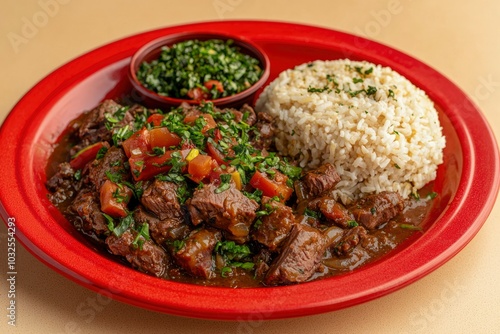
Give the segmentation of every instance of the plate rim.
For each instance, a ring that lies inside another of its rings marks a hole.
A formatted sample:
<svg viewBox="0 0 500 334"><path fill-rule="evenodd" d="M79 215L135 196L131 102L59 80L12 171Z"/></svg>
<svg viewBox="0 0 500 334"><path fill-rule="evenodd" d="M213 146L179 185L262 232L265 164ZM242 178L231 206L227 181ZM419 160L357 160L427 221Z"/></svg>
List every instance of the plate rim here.
<svg viewBox="0 0 500 334"><path fill-rule="evenodd" d="M334 36L340 39L342 43L355 39L364 44L400 57L402 63L416 66L436 75L439 80L454 89L454 95L462 97L463 107L479 118L474 125L467 123L461 116L454 120L454 131L462 131L459 139L462 146L474 147L469 160L464 162L461 178L470 178L477 167L476 154L480 149L471 134L472 127L478 127L485 132L482 136L490 139L487 146L491 149L492 173L487 175L492 184L488 192L483 206L466 232L457 239L438 257L407 271L404 278L395 278L367 291L350 293L349 297L338 298L333 304L331 296L322 299L308 300L308 305L276 305L253 303L238 309L226 307L208 309L210 305L195 304L193 299L189 307L178 301L167 304L148 298L140 300L142 295L138 289L131 291L113 291L117 288L102 281L88 279L94 272L84 275L71 271L56 258L50 256L46 245L39 245L33 241L25 225L18 230L18 239L33 255L53 269L81 285L124 302L149 309L177 315L201 318L235 320L242 316L260 316L270 319L294 317L320 313L335 310L371 300L401 288L421 278L445 263L465 246L481 228L494 205L500 184L499 154L496 140L492 130L481 111L455 84L438 72L415 58L393 48L361 37L327 28L288 22L249 20L234 20L230 21L208 21L165 27L132 35L101 46L78 57L57 68L32 87L17 103L4 121L0 130L0 140L5 143L7 138L16 138L6 145L9 150L20 148L21 156L15 157L13 165L20 167L19 173L2 173L9 168L3 166L0 175L0 183L13 185L13 179L7 180L6 175L26 175L32 167L24 165L23 153L30 153L31 148L28 140L22 141L19 131L15 131L15 122L23 121L24 127L29 126L27 116L21 114L23 107L33 100L48 104L52 97L48 95L40 96L47 89L46 85L59 75L78 82L78 77L71 77L69 68L86 65L85 73L90 72L99 67L99 63L92 65L87 64L107 51L126 43L133 45L143 38L142 43L163 33L215 27L219 29L234 25L243 26L248 30L250 26L267 26L276 29L288 28L303 32L308 31L317 34L311 43L319 43L321 36ZM0 190L0 214L6 223L10 213L15 217L19 214L21 218L44 216L36 207L28 209L30 215L15 213L16 209L22 207L22 203L12 203L13 199L26 201L28 194L9 197L3 186ZM288 287L265 288L269 297L278 299L295 294L299 295L306 285L318 293L322 293L324 286L316 281ZM173 282L168 282L173 288L172 295L178 295L189 290L195 294L203 290L215 295L228 288L202 287ZM460 207L464 205L465 200L462 196L466 195L474 180L466 179L467 189L462 189L459 198L454 199L451 204ZM234 298L249 298L255 289L230 289ZM125 275L140 279L145 274L133 273L128 268L119 271L119 275ZM129 47L119 53L112 55L100 62L110 59L118 59L135 47ZM252 40L257 41L267 35L263 30L254 33ZM356 48L351 45L343 44L346 50L354 52ZM369 266L363 273L370 273L373 266ZM33 177L25 181L25 187L32 181ZM428 85L410 80L418 86ZM346 275L352 277L362 269ZM355 282L363 282L358 278L354 277ZM461 115L446 115L451 118ZM464 128L456 129L455 124ZM375 58L385 58L377 54ZM422 242L430 242L424 238Z"/></svg>

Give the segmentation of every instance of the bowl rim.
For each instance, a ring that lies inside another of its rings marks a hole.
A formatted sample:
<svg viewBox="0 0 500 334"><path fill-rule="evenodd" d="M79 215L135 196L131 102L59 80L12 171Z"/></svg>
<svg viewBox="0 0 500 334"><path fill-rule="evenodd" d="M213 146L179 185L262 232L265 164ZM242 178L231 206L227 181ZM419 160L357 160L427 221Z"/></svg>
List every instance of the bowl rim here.
<svg viewBox="0 0 500 334"><path fill-rule="evenodd" d="M261 64L263 72L259 80L246 89L236 94L216 99L204 100L208 102L212 102L215 106L224 106L228 104L233 104L240 100L244 100L257 92L265 83L269 79L271 65L268 55L260 46L244 37L225 33L218 33L202 31L191 31L164 35L146 43L135 52L131 59L129 67L129 79L136 90L142 95L155 101L155 102L169 106L185 103L193 105L198 105L204 101L201 100L185 99L161 95L145 87L139 80L137 76L137 70L144 59L151 53L167 45L173 45L182 41L199 39L203 41L212 39L231 40L238 46L247 50L250 55L258 60Z"/></svg>
<svg viewBox="0 0 500 334"><path fill-rule="evenodd" d="M0 178L0 214L6 224L12 214L20 224L15 226L17 239L36 257L53 269L81 285L115 299L152 310L190 317L232 320L258 320L297 317L336 310L371 300L399 289L419 279L442 265L462 249L470 241L483 225L495 202L500 184L500 161L497 143L490 127L478 108L459 88L441 74L414 58L379 43L334 30L299 24L263 21L225 21L198 23L159 29L122 39L92 51L60 67L43 79L21 99L8 116L0 129L0 140L4 145L4 156L12 160L10 164L2 164ZM281 40L279 34L286 30L286 41L324 46L327 40L335 40L335 46L353 54L367 55L369 60L383 64L393 64L397 72L408 73L415 85L443 89L435 91L433 100L439 99L438 104L451 107L445 112L459 138L463 153L463 166L457 193L442 216L437 219L435 226L418 239L418 243L399 252L398 256L379 262L376 266L364 267L334 280L343 290L338 292L323 280L283 287L247 289L233 289L198 286L156 279L110 261L98 259L99 263L110 266L99 271L93 259L81 255L92 253L87 247L68 235L44 205L49 200L32 196L41 192L37 188L43 180L43 175L33 175L35 160L33 156L39 153L43 128L56 102L77 84L113 62L119 62L122 67L138 45L146 38L153 38L165 33L207 28L224 31L238 25L241 32L251 35L252 39L274 43ZM450 233L436 242L435 237L444 231ZM118 283L127 284L128 291L120 290ZM144 296L143 289L149 288L154 292ZM381 269L385 270L383 276L375 276ZM397 263L400 258L409 262ZM55 229L49 230L51 222ZM368 49L377 53L367 53Z"/></svg>

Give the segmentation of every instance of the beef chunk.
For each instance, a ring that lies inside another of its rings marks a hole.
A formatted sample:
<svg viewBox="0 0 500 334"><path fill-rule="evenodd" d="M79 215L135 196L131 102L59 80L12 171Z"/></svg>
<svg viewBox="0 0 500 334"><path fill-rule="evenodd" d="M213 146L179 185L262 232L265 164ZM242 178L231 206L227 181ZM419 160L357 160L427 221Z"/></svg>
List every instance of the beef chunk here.
<svg viewBox="0 0 500 334"><path fill-rule="evenodd" d="M348 230L347 229L342 238L337 243L333 245L332 250L334 254L340 257L345 256L351 252L358 244L366 238L367 232L365 228L361 226L357 226L353 228Z"/></svg>
<svg viewBox="0 0 500 334"><path fill-rule="evenodd" d="M343 228L348 228L350 222L354 221L354 217L350 211L348 211L346 207L332 198L328 197L321 197L316 199L315 199L309 203L308 208L316 211L320 211L323 216L327 221L337 225Z"/></svg>
<svg viewBox="0 0 500 334"><path fill-rule="evenodd" d="M305 198L313 198L317 197L322 194L333 189L341 179L333 165L326 163L318 168L308 172L302 177L301 182L303 190L303 194Z"/></svg>
<svg viewBox="0 0 500 334"><path fill-rule="evenodd" d="M163 275L166 269L168 257L165 251L160 247L150 240L143 239L144 242L142 246L134 245L134 240L137 236L137 232L129 229L123 233L120 237L112 234L106 239L106 243L112 254L122 256L136 269L145 273L159 277Z"/></svg>
<svg viewBox="0 0 500 334"><path fill-rule="evenodd" d="M113 146L108 149L106 153L102 158L91 163L89 169L89 178L90 182L94 185L95 189L99 191L101 187L108 178L107 173L108 172L115 177L121 180L125 181L130 179L130 175L126 169L125 170L124 163L128 160L123 150L119 148Z"/></svg>
<svg viewBox="0 0 500 334"><path fill-rule="evenodd" d="M265 196L262 200L262 205L261 209L272 213L260 217L261 222L252 233L252 238L257 241L266 246L272 251L276 250L281 243L287 236L295 222L295 218L291 208L279 202L275 201Z"/></svg>
<svg viewBox="0 0 500 334"><path fill-rule="evenodd" d="M221 232L219 231L206 229L200 229L192 232L178 251L173 254L178 263L188 272L193 276L205 278L210 278L214 276L214 262L212 254L217 242L221 240Z"/></svg>
<svg viewBox="0 0 500 334"><path fill-rule="evenodd" d="M234 109L233 108L223 109L222 112L231 112L234 116L234 121L238 123L243 121L249 125L251 126L254 125L257 120L257 117L253 108L247 104L244 104L240 110Z"/></svg>
<svg viewBox="0 0 500 334"><path fill-rule="evenodd" d="M107 222L100 209L100 202L98 197L97 199L97 194L88 190L81 190L78 194L69 208L69 211L73 213L80 218L74 222L82 225L76 227L88 233L94 233L99 236L109 233Z"/></svg>
<svg viewBox="0 0 500 334"><path fill-rule="evenodd" d="M262 280L265 275L269 269L269 266L271 262L272 256L271 252L267 249L262 248L253 258L253 262L255 263L255 272L254 276L260 280Z"/></svg>
<svg viewBox="0 0 500 334"><path fill-rule="evenodd" d="M258 208L258 204L254 200L250 200L231 183L230 188L221 192L217 192L218 186L211 184L206 185L202 188L195 191L192 198L187 203L188 209L190 214L192 223L196 226L203 222L205 222L215 227L226 231L238 238L244 238L249 235L250 227L256 217L255 212Z"/></svg>
<svg viewBox="0 0 500 334"><path fill-rule="evenodd" d="M364 226L368 229L375 229L380 225L387 222L403 211L404 207L404 200L397 192L383 192L378 194L370 195L355 202L349 209L352 213L356 221Z"/></svg>
<svg viewBox="0 0 500 334"><path fill-rule="evenodd" d="M304 282L312 276L318 267L325 251L326 247L325 239L320 231L312 227L305 225L299 224L294 226L287 239L282 247L282 251L279 256L275 259L265 277L264 282L267 285L288 284Z"/></svg>
<svg viewBox="0 0 500 334"><path fill-rule="evenodd" d="M147 223L149 226L150 235L160 246L166 242L185 238L190 232L189 226L182 220L178 218L168 218L164 220L161 220L153 214L148 212L140 205L134 212L134 220L140 224Z"/></svg>
<svg viewBox="0 0 500 334"><path fill-rule="evenodd" d="M75 186L79 188L79 184L75 184L74 175L74 171L71 167L69 163L65 162L58 165L58 171L46 182L47 189L52 192L49 195L49 199L53 204L57 205L62 203L66 201L72 197L75 190Z"/></svg>
<svg viewBox="0 0 500 334"><path fill-rule="evenodd" d="M180 219L182 215L181 207L177 195L177 190L178 186L174 183L165 181L156 180L146 188L141 199L141 203L150 211L156 214L161 221L169 218Z"/></svg>
<svg viewBox="0 0 500 334"><path fill-rule="evenodd" d="M256 148L262 150L268 150L272 147L275 131L275 126L274 128L272 117L268 114L260 111L257 115L257 121L255 126L258 132L256 134L256 139L252 140L252 145Z"/></svg>
<svg viewBox="0 0 500 334"><path fill-rule="evenodd" d="M111 139L111 135L110 131L106 128L104 124L105 118L105 114L114 115L122 106L114 101L112 100L105 100L95 108L90 111L82 118L80 126L78 132L78 136L88 144L94 143L100 141L108 141Z"/></svg>
<svg viewBox="0 0 500 334"><path fill-rule="evenodd" d="M244 104L240 109L240 111L243 115L244 116L243 118L244 120L248 125L252 126L256 123L257 119L256 113L255 112L253 108L249 105L248 104ZM244 118L245 116L246 114L246 118Z"/></svg>

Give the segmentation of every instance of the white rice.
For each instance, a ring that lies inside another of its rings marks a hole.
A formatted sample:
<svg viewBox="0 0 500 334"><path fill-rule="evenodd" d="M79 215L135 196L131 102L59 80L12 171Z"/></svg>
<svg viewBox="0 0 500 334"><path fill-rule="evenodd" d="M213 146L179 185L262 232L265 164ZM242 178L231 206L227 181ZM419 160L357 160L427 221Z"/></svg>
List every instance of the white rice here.
<svg viewBox="0 0 500 334"><path fill-rule="evenodd" d="M367 194L385 191L397 191L405 198L436 178L437 166L442 163L445 141L436 110L427 95L405 78L391 69L370 63L347 60L309 62L283 72L261 94L256 105L256 110L268 113L273 117L278 131L275 142L279 153L297 159L301 167L312 169L326 162L334 164L341 178L334 195L346 204Z"/></svg>

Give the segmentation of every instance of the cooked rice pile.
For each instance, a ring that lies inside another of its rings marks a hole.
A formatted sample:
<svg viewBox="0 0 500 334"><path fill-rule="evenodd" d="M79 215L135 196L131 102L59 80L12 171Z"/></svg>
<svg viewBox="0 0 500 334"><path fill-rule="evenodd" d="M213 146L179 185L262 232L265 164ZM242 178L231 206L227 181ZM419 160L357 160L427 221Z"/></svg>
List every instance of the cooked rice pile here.
<svg viewBox="0 0 500 334"><path fill-rule="evenodd" d="M443 150L445 143L437 112L432 102L425 93L399 74L389 68L367 62L344 60L330 61L317 61L301 65L281 73L264 91L257 101L256 110L269 113L274 119L278 131L276 142L277 149L284 155L296 158L302 168L315 168L326 162L334 164L342 179L334 195L338 197L346 204L366 194L384 191L397 191L405 198L436 178L437 167L443 160Z"/></svg>

